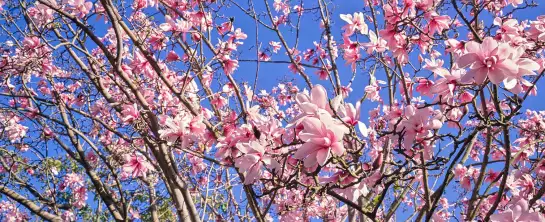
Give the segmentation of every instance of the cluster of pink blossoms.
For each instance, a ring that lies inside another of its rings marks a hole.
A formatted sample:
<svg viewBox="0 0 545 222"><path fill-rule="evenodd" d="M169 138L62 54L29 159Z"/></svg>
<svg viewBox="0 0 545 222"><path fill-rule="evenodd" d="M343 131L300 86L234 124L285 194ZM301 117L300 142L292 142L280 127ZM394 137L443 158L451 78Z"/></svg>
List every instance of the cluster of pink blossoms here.
<svg viewBox="0 0 545 222"><path fill-rule="evenodd" d="M457 61L458 67L463 68L470 66L470 70L462 77L461 82L469 82L473 80L477 84L483 84L487 76L493 84L498 84L503 82L505 88L515 93L519 93L523 91L523 87L529 87L533 84L522 77L529 75L535 75L535 71L541 68L538 63L527 58L521 58L525 51L523 47L514 48L507 43L499 42L491 37L486 37L481 44L474 41L469 42L465 44L465 49L467 53L461 56Z"/></svg>
<svg viewBox="0 0 545 222"><path fill-rule="evenodd" d="M86 201L88 197L86 185L83 177L80 175L73 173L69 173L64 176L64 180L63 181L59 186L59 190L61 191L65 191L68 189L70 189L73 205L78 209L80 209L86 205Z"/></svg>

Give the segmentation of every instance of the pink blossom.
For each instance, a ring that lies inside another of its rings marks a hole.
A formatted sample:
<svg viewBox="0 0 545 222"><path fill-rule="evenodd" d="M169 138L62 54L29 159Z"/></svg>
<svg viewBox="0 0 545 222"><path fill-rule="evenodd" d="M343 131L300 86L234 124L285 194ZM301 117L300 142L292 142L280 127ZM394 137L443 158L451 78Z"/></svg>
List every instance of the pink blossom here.
<svg viewBox="0 0 545 222"><path fill-rule="evenodd" d="M460 179L460 178L464 177L467 173L467 168L464 166L460 164L457 164L454 169L454 172L453 172L456 177Z"/></svg>
<svg viewBox="0 0 545 222"><path fill-rule="evenodd" d="M539 222L545 220L542 215L538 212L531 212L528 205L528 201L522 198L517 199L513 199L509 205L509 207L505 212L495 214L490 217L491 221L498 222Z"/></svg>
<svg viewBox="0 0 545 222"><path fill-rule="evenodd" d="M219 95L214 95L212 99L211 104L219 108L221 108L227 105L227 99Z"/></svg>
<svg viewBox="0 0 545 222"><path fill-rule="evenodd" d="M86 202L87 198L88 200L87 189L84 187L86 186L81 186L73 190L73 192L72 192L74 200L74 206L79 209L80 209L85 206Z"/></svg>
<svg viewBox="0 0 545 222"><path fill-rule="evenodd" d="M165 48L167 43L169 39L162 33L157 33L159 34L154 34L150 37L149 41L152 47L152 49L157 50L161 50Z"/></svg>
<svg viewBox="0 0 545 222"><path fill-rule="evenodd" d="M279 52L278 51L281 47L281 43L279 42L270 41L269 44L272 48L272 51L275 53Z"/></svg>
<svg viewBox="0 0 545 222"><path fill-rule="evenodd" d="M338 111L337 111L341 118L344 122L350 125L355 126L359 123L361 103L357 102L355 106L350 103L345 104L344 106L340 106Z"/></svg>
<svg viewBox="0 0 545 222"><path fill-rule="evenodd" d="M442 67L444 63L444 61L440 59L431 58L433 59L425 59L425 65L422 67L431 71L435 74L440 76L444 76L449 74L449 71L446 69Z"/></svg>
<svg viewBox="0 0 545 222"><path fill-rule="evenodd" d="M220 25L217 29L218 29L218 33L221 35L224 35L233 30L232 22L228 21L230 22L225 22Z"/></svg>
<svg viewBox="0 0 545 222"><path fill-rule="evenodd" d="M356 69L356 62L357 62L361 59L361 55L359 52L358 48L354 49L355 50L346 49L344 54L343 57L346 61L346 65L350 64L354 72Z"/></svg>
<svg viewBox="0 0 545 222"><path fill-rule="evenodd" d="M71 210L67 210L62 213L61 218L64 222L76 221L76 216Z"/></svg>
<svg viewBox="0 0 545 222"><path fill-rule="evenodd" d="M169 32L170 31L174 33L182 33L183 40L185 41L185 33L189 32L192 27L192 24L188 21L182 19L174 20L168 15L166 15L165 18L166 23L160 24L159 28L165 32Z"/></svg>
<svg viewBox="0 0 545 222"><path fill-rule="evenodd" d="M289 14L290 12L290 8L289 4L285 2L282 0L274 0L273 6L276 12L282 11L285 14Z"/></svg>
<svg viewBox="0 0 545 222"><path fill-rule="evenodd" d="M345 31L344 35L349 36L350 36L357 30L359 30L361 34L367 34L368 32L368 27L364 20L363 13L359 12L355 12L353 16L349 14L341 14L340 17L343 20L349 24L347 24L341 29L345 30Z"/></svg>
<svg viewBox="0 0 545 222"><path fill-rule="evenodd" d="M456 62L461 69L470 65L470 70L462 78L462 82L470 82L473 78L476 84L483 84L487 76L493 84L498 84L504 80L508 75L515 75L518 71L518 65L509 57L513 51L509 45L505 43L499 43L491 37L486 37L481 44L473 41L466 43L465 49L466 49L468 53L460 57Z"/></svg>
<svg viewBox="0 0 545 222"><path fill-rule="evenodd" d="M405 115L407 119L402 122L401 125L404 129L404 143L405 149L411 149L414 141L419 138L427 136L430 133L429 130L438 129L442 127L442 121L436 116L430 119L430 115L434 113L431 107L423 108L417 108L413 105L410 105L405 108Z"/></svg>
<svg viewBox="0 0 545 222"><path fill-rule="evenodd" d="M45 5L40 3L36 3L34 7L29 7L27 11L32 19L38 26L42 26L46 24L51 22L53 20L54 10L48 6ZM58 7L56 1L49 1L50 4L54 7Z"/></svg>
<svg viewBox="0 0 545 222"><path fill-rule="evenodd" d="M24 138L25 137L28 130L28 127L22 125L17 123L12 122L12 123L8 125L9 126L4 129L7 131L8 138L12 143L20 140Z"/></svg>
<svg viewBox="0 0 545 222"><path fill-rule="evenodd" d="M463 43L455 39L449 39L444 42L447 48L445 50L446 53L450 52L455 53L459 53L464 50L465 50L465 47Z"/></svg>
<svg viewBox="0 0 545 222"><path fill-rule="evenodd" d="M367 96L368 99L372 101L378 101L381 99L380 96L379 91L380 93L380 88L379 84L383 84L387 83L381 80L376 80L378 81L372 81L371 84L365 87L365 92Z"/></svg>
<svg viewBox="0 0 545 222"><path fill-rule="evenodd" d="M271 57L264 52L259 52L258 55L259 60L262 61L270 61L271 59Z"/></svg>
<svg viewBox="0 0 545 222"><path fill-rule="evenodd" d="M448 72L443 73L443 78L441 78L435 82L434 86L431 90L431 93L437 94L437 99L441 98L444 101L453 97L456 86L460 83L460 79L462 74L464 70L454 70L451 72L446 71Z"/></svg>
<svg viewBox="0 0 545 222"><path fill-rule="evenodd" d="M93 4L92 2L85 2L85 0L66 0L66 3L70 6L71 6L73 11L77 12L78 17L82 18L89 13L90 9L92 8Z"/></svg>
<svg viewBox="0 0 545 222"><path fill-rule="evenodd" d="M164 139L170 144L181 142L181 147L184 148L188 147L191 143L199 139L205 132L205 126L202 122L202 116L198 115L196 116L192 116L186 113L182 113L173 118L167 117L164 123L166 127L163 129L159 130L159 133L163 139Z"/></svg>
<svg viewBox="0 0 545 222"><path fill-rule="evenodd" d="M144 177L148 171L152 169L152 165L147 162L144 157L138 154L132 154L126 156L126 161L127 161L123 166L123 171L130 174L133 177Z"/></svg>
<svg viewBox="0 0 545 222"><path fill-rule="evenodd" d="M536 21L531 21L530 24L530 29L528 30L529 38L531 38L537 40L544 41L545 39L545 15L539 15Z"/></svg>
<svg viewBox="0 0 545 222"><path fill-rule="evenodd" d="M235 146L240 150L243 155L235 160L235 166L245 175L244 184L250 184L258 180L262 173L263 164L270 165L272 160L269 156L265 154L266 148L257 141L252 141L248 143L240 143Z"/></svg>
<svg viewBox="0 0 545 222"><path fill-rule="evenodd" d="M228 35L232 38L230 39L237 40L243 40L247 38L247 35L245 33L244 34L240 28L238 28L233 32L235 33Z"/></svg>
<svg viewBox="0 0 545 222"><path fill-rule="evenodd" d="M506 77L503 81L505 88L516 94L523 92L523 86L529 87L534 84L522 77L530 75L535 75L535 71L541 67L538 63L527 58L521 58L524 52L524 48L520 47L512 52L510 59L515 62L518 67L518 71L514 73L510 73L505 76Z"/></svg>
<svg viewBox="0 0 545 222"><path fill-rule="evenodd" d="M23 41L23 45L25 48L26 49L36 49L40 44L40 39L38 37L34 36L32 37L26 37Z"/></svg>
<svg viewBox="0 0 545 222"><path fill-rule="evenodd" d="M148 0L135 0L132 5L132 7L136 10L138 10L143 9L148 7Z"/></svg>
<svg viewBox="0 0 545 222"><path fill-rule="evenodd" d="M138 109L137 104L132 104L134 105L124 105L123 108L124 108L122 112L121 112L123 116L122 119L122 121L126 124L130 123L139 118L140 115Z"/></svg>
<svg viewBox="0 0 545 222"><path fill-rule="evenodd" d="M336 156L340 156L344 154L345 150L342 140L347 127L340 126L337 124L333 123L333 120L329 114L322 114L319 119L315 117L309 117L304 119L302 123L304 128L299 135L300 139L305 142L297 151L294 156L296 159L304 159L304 163L305 167L309 168L318 164L322 166L330 159L332 155Z"/></svg>
<svg viewBox="0 0 545 222"><path fill-rule="evenodd" d="M238 64L238 60L230 59L230 57L229 56L225 56L221 58L221 60L223 64L223 69L225 74L227 75L231 75L237 69L239 65Z"/></svg>
<svg viewBox="0 0 545 222"><path fill-rule="evenodd" d="M291 121L293 122L287 126L295 126L299 124L304 118L309 117L316 116L321 109L327 112L331 112L328 102L327 92L323 86L319 85L315 85L310 92L310 96L306 94L302 93L297 93L295 100L298 106L302 113Z"/></svg>
<svg viewBox="0 0 545 222"><path fill-rule="evenodd" d="M329 76L329 72L326 70L324 69L320 69L315 72L318 76L320 80L327 80Z"/></svg>
<svg viewBox="0 0 545 222"><path fill-rule="evenodd" d="M169 53L167 55L166 60L167 62L171 62L180 60L180 57L176 54L177 53L173 51L169 51Z"/></svg>
<svg viewBox="0 0 545 222"><path fill-rule="evenodd" d="M422 95L431 96L431 92L430 92L434 84L434 82L425 78L419 78L418 81L418 86L416 87L416 91L420 93Z"/></svg>
<svg viewBox="0 0 545 222"><path fill-rule="evenodd" d="M443 30L448 29L450 22L450 17L446 15L442 16L438 15L436 12L432 11L425 14L426 19L428 19L428 25L426 28L430 35L434 35L436 33L441 34Z"/></svg>
<svg viewBox="0 0 545 222"><path fill-rule="evenodd" d="M524 0L508 0L506 1L514 7L517 7L518 5L523 4Z"/></svg>
<svg viewBox="0 0 545 222"><path fill-rule="evenodd" d="M377 36L374 31L369 31L369 36L370 42L361 44L363 46L367 48L367 53L370 54L376 51L376 52L380 53L385 51L388 47L387 46L387 41Z"/></svg>

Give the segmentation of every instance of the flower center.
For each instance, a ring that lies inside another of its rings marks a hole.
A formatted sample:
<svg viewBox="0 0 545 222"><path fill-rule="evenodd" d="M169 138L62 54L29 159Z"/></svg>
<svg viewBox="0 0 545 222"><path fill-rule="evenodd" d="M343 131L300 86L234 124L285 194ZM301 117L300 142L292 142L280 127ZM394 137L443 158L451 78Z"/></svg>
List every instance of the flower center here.
<svg viewBox="0 0 545 222"><path fill-rule="evenodd" d="M489 57L485 58L484 63L488 68L490 68L494 66L497 62L497 57L495 56L491 56L493 57Z"/></svg>

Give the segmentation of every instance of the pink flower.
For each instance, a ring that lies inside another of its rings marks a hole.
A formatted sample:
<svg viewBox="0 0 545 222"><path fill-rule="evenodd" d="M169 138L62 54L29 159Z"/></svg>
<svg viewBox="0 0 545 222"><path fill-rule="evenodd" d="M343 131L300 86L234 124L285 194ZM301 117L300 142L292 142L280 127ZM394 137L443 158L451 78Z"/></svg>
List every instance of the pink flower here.
<svg viewBox="0 0 545 222"><path fill-rule="evenodd" d="M310 92L310 96L302 93L298 93L295 99L298 106L301 111L301 114L293 119L291 123L287 127L296 126L300 123L307 117L311 117L316 116L319 110L324 110L327 112L332 112L329 106L328 101L327 93L324 87L320 85L315 85Z"/></svg>
<svg viewBox="0 0 545 222"><path fill-rule="evenodd" d="M359 48L357 48L352 50L350 49L346 49L344 54L343 57L346 61L346 65L350 64L353 71L355 71L356 67L356 62L361 59L361 55L359 52Z"/></svg>
<svg viewBox="0 0 545 222"><path fill-rule="evenodd" d="M51 8L45 5L40 3L36 3L34 7L29 7L27 11L29 15L32 19L38 26L42 26L52 21L53 19L54 10ZM56 8L58 7L56 1L49 1L49 4Z"/></svg>
<svg viewBox="0 0 545 222"><path fill-rule="evenodd" d="M507 0L507 2L511 4L513 7L517 7L518 5L523 4L524 0Z"/></svg>
<svg viewBox="0 0 545 222"><path fill-rule="evenodd" d="M270 61L271 59L269 55L268 55L264 52L259 52L259 56L258 57L260 61Z"/></svg>
<svg viewBox="0 0 545 222"><path fill-rule="evenodd" d="M491 37L486 37L481 44L473 41L466 43L465 48L468 52L468 53L460 57L456 62L461 69L470 65L470 71L465 74L462 78L462 82L468 82L474 79L476 84L483 84L487 76L493 84L498 84L504 80L508 75L515 75L518 71L518 65L509 57L513 50L507 43L499 43Z"/></svg>
<svg viewBox="0 0 545 222"><path fill-rule="evenodd" d="M227 99L219 95L214 95L212 99L211 104L219 108L221 108L227 105Z"/></svg>
<svg viewBox="0 0 545 222"><path fill-rule="evenodd" d="M263 163L270 166L272 160L269 156L265 155L265 147L260 144L259 142L254 140L248 143L238 143L236 146L240 151L243 155L235 160L235 166L245 175L244 184L250 184L258 180L262 173Z"/></svg>
<svg viewBox="0 0 545 222"><path fill-rule="evenodd" d="M540 15L542 16L538 16L537 21L531 21L530 25L530 29L528 30L529 38L537 40L541 40L541 41L545 40L545 15Z"/></svg>
<svg viewBox="0 0 545 222"><path fill-rule="evenodd" d="M466 190L470 190L471 188L471 177L467 176L465 176L461 178L459 182L460 182L461 187L465 189Z"/></svg>
<svg viewBox="0 0 545 222"><path fill-rule="evenodd" d="M290 12L290 7L288 3L286 3L282 0L274 0L273 6L276 12L279 12L281 9L284 14L289 14Z"/></svg>
<svg viewBox="0 0 545 222"><path fill-rule="evenodd" d="M404 130L404 145L406 150L412 148L412 144L415 140L426 136L430 133L429 130L438 129L442 127L442 121L438 118L440 115L430 118L434 112L431 107L417 109L414 105L410 105L405 108L405 115L407 119L402 122L401 126Z"/></svg>
<svg viewBox="0 0 545 222"><path fill-rule="evenodd" d="M468 171L466 167L461 164L457 164L453 170L454 175L459 179L463 177L467 174L467 170Z"/></svg>
<svg viewBox="0 0 545 222"><path fill-rule="evenodd" d="M278 51L281 47L281 43L279 42L270 41L269 44L272 48L272 51L275 53L279 52Z"/></svg>
<svg viewBox="0 0 545 222"><path fill-rule="evenodd" d="M74 205L77 209L81 209L85 204L86 200L88 199L87 190L84 185L79 187L73 190Z"/></svg>
<svg viewBox="0 0 545 222"><path fill-rule="evenodd" d="M202 136L205 132L205 126L202 122L202 116L193 116L183 113L178 115L174 118L168 117L163 124L167 127L158 131L161 136L161 138L166 140L170 144L181 142L181 147L185 148Z"/></svg>
<svg viewBox="0 0 545 222"><path fill-rule="evenodd" d="M518 67L518 71L515 73L508 74L503 81L505 88L514 93L517 94L522 92L524 86L529 87L533 85L531 82L523 78L524 76L531 75L535 75L534 71L539 70L540 66L537 62L527 58L521 58L524 52L524 47L519 47L512 53L510 58L515 62Z"/></svg>
<svg viewBox="0 0 545 222"><path fill-rule="evenodd" d="M329 75L329 72L325 69L320 69L315 72L318 76L320 80L327 80Z"/></svg>
<svg viewBox="0 0 545 222"><path fill-rule="evenodd" d="M121 112L123 116L122 119L122 120L125 124L130 123L139 118L139 113L138 109L137 104L132 104L134 105L124 105L123 108L124 108L122 112Z"/></svg>
<svg viewBox="0 0 545 222"><path fill-rule="evenodd" d="M433 59L429 60L431 59L425 59L425 65L422 67L431 71L435 74L440 76L444 76L449 74L449 71L446 69L442 67L444 63L444 61L440 59L431 58Z"/></svg>
<svg viewBox="0 0 545 222"><path fill-rule="evenodd" d="M387 83L381 80L379 80L371 82L371 84L365 87L365 92L367 96L368 99L372 101L378 101L381 99L380 96L379 91L380 93L380 88L379 84L383 84Z"/></svg>
<svg viewBox="0 0 545 222"><path fill-rule="evenodd" d="M133 3L132 7L136 10L138 10L148 7L148 1L146 0L135 0Z"/></svg>
<svg viewBox="0 0 545 222"><path fill-rule="evenodd" d="M177 52L171 51L170 50L166 57L166 61L169 62L177 61L181 59L180 58L176 53Z"/></svg>
<svg viewBox="0 0 545 222"><path fill-rule="evenodd" d="M40 39L38 37L34 36L32 37L26 37L23 41L23 45L25 49L36 49L40 44Z"/></svg>
<svg viewBox="0 0 545 222"><path fill-rule="evenodd" d="M54 134L56 133L52 131L49 127L45 127L43 130L43 135L45 139L55 138L53 137L57 136Z"/></svg>
<svg viewBox="0 0 545 222"><path fill-rule="evenodd" d="M12 143L20 140L24 138L28 130L28 127L22 125L17 123L12 123L7 127L5 129L7 133L8 137L8 138Z"/></svg>
<svg viewBox="0 0 545 222"><path fill-rule="evenodd" d="M239 65L238 64L238 60L230 59L230 57L228 56L223 56L221 60L223 64L223 68L224 72L226 75L230 75L237 69Z"/></svg>
<svg viewBox="0 0 545 222"><path fill-rule="evenodd" d="M169 39L163 33L160 33L156 34L152 34L149 40L150 43L152 47L152 49L157 50L161 50L165 48L167 43Z"/></svg>
<svg viewBox="0 0 545 222"><path fill-rule="evenodd" d="M235 33L228 35L230 36L232 40L243 40L247 38L247 35L245 33L244 34L240 28L238 28L233 32Z"/></svg>
<svg viewBox="0 0 545 222"><path fill-rule="evenodd" d="M370 54L374 52L374 51L379 52L377 53L383 52L388 48L387 45L387 41L377 36L374 31L369 31L369 36L370 42L361 44L363 46L367 48L367 53Z"/></svg>
<svg viewBox="0 0 545 222"><path fill-rule="evenodd" d="M218 33L223 36L224 35L233 30L232 22L229 21L229 22L222 23L217 29L218 29Z"/></svg>
<svg viewBox="0 0 545 222"><path fill-rule="evenodd" d="M463 43L462 43L455 39L449 39L444 42L447 47L445 50L445 52L461 53L460 52L465 48Z"/></svg>
<svg viewBox="0 0 545 222"><path fill-rule="evenodd" d="M416 87L416 91L420 93L422 95L430 96L432 95L431 92L430 92L434 84L434 82L425 78L419 78L418 81L418 86Z"/></svg>
<svg viewBox="0 0 545 222"><path fill-rule="evenodd" d="M160 24L159 28L165 32L169 32L170 31L174 33L180 33L184 34L182 36L184 42L185 40L185 33L189 32L192 27L192 26L191 22L182 19L174 20L168 15L165 16L166 23Z"/></svg>
<svg viewBox="0 0 545 222"><path fill-rule="evenodd" d="M132 177L141 177L145 176L148 171L148 170L152 169L152 166L145 160L143 156L137 154L133 154L126 157L127 161L123 166L123 171L132 175Z"/></svg>
<svg viewBox="0 0 545 222"><path fill-rule="evenodd" d="M76 218L75 214L70 210L66 211L64 211L61 216L61 219L64 221L75 221L76 219Z"/></svg>
<svg viewBox="0 0 545 222"><path fill-rule="evenodd" d="M65 3L69 5L71 10L75 12L77 12L78 17L81 18L88 14L91 9L93 5L93 3L91 2L85 2L85 0L66 0Z"/></svg>
<svg viewBox="0 0 545 222"><path fill-rule="evenodd" d="M337 111L343 121L348 124L352 126L354 126L358 125L360 117L360 109L361 103L357 102L355 106L350 103L345 104L344 106L340 106L338 111Z"/></svg>
<svg viewBox="0 0 545 222"><path fill-rule="evenodd" d="M361 12L355 12L353 16L349 14L341 14L340 17L343 20L349 24L347 24L341 29L345 30L345 31L344 35L349 36L351 36L356 30L360 30L361 35L362 34L367 34L368 32L368 27L364 20L363 13Z"/></svg>
<svg viewBox="0 0 545 222"><path fill-rule="evenodd" d="M60 185L60 190L63 191L67 188L74 189L75 189L84 185L84 181L82 176L74 173L69 173L65 175L63 181Z"/></svg>
<svg viewBox="0 0 545 222"><path fill-rule="evenodd" d="M437 12L432 11L425 14L426 19L428 19L428 25L426 28L430 35L435 35L433 34L437 33L441 34L444 29L448 29L449 27L450 21L450 17L445 15L446 16L441 16L436 13Z"/></svg>
<svg viewBox="0 0 545 222"><path fill-rule="evenodd" d="M334 123L332 118L328 113L320 116L320 119L313 117L305 118L302 123L305 128L299 134L300 139L305 142L297 151L294 156L297 159L304 159L304 166L308 168L315 166L317 164L323 166L332 155L339 156L343 155L345 149L342 140L347 128Z"/></svg>
<svg viewBox="0 0 545 222"><path fill-rule="evenodd" d="M503 20L499 17L494 18L494 25L499 26L499 29L495 32L498 34L503 34L502 36L506 35L514 37L519 35L518 22L516 19L507 19Z"/></svg>
<svg viewBox="0 0 545 222"><path fill-rule="evenodd" d="M444 102L447 99L451 98L454 96L454 92L457 85L460 81L460 80L463 70L457 69L459 70L454 70L451 72L446 71L448 72L443 73L443 77L436 81L434 85L431 90L431 93L437 94L438 95L437 99L441 98Z"/></svg>
<svg viewBox="0 0 545 222"><path fill-rule="evenodd" d="M501 213L495 214L490 217L491 221L498 222L539 222L545 220L542 215L538 212L530 212L528 204L528 200L521 198L517 200L515 199L510 201L512 202L507 210Z"/></svg>

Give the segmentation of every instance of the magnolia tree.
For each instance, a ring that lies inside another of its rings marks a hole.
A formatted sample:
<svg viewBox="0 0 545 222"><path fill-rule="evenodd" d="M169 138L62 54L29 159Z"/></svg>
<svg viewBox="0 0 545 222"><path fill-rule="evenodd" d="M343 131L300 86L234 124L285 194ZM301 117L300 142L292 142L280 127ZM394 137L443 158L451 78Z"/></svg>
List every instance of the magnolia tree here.
<svg viewBox="0 0 545 222"><path fill-rule="evenodd" d="M545 164L545 111L536 94L544 72L545 22L544 8L530 0L366 0L357 2L321 0L304 2L300 0L139 0L135 1L87 0L0 0L0 49L0 219L4 221L48 220L53 221L278 221L403 221L545 221Z"/></svg>

